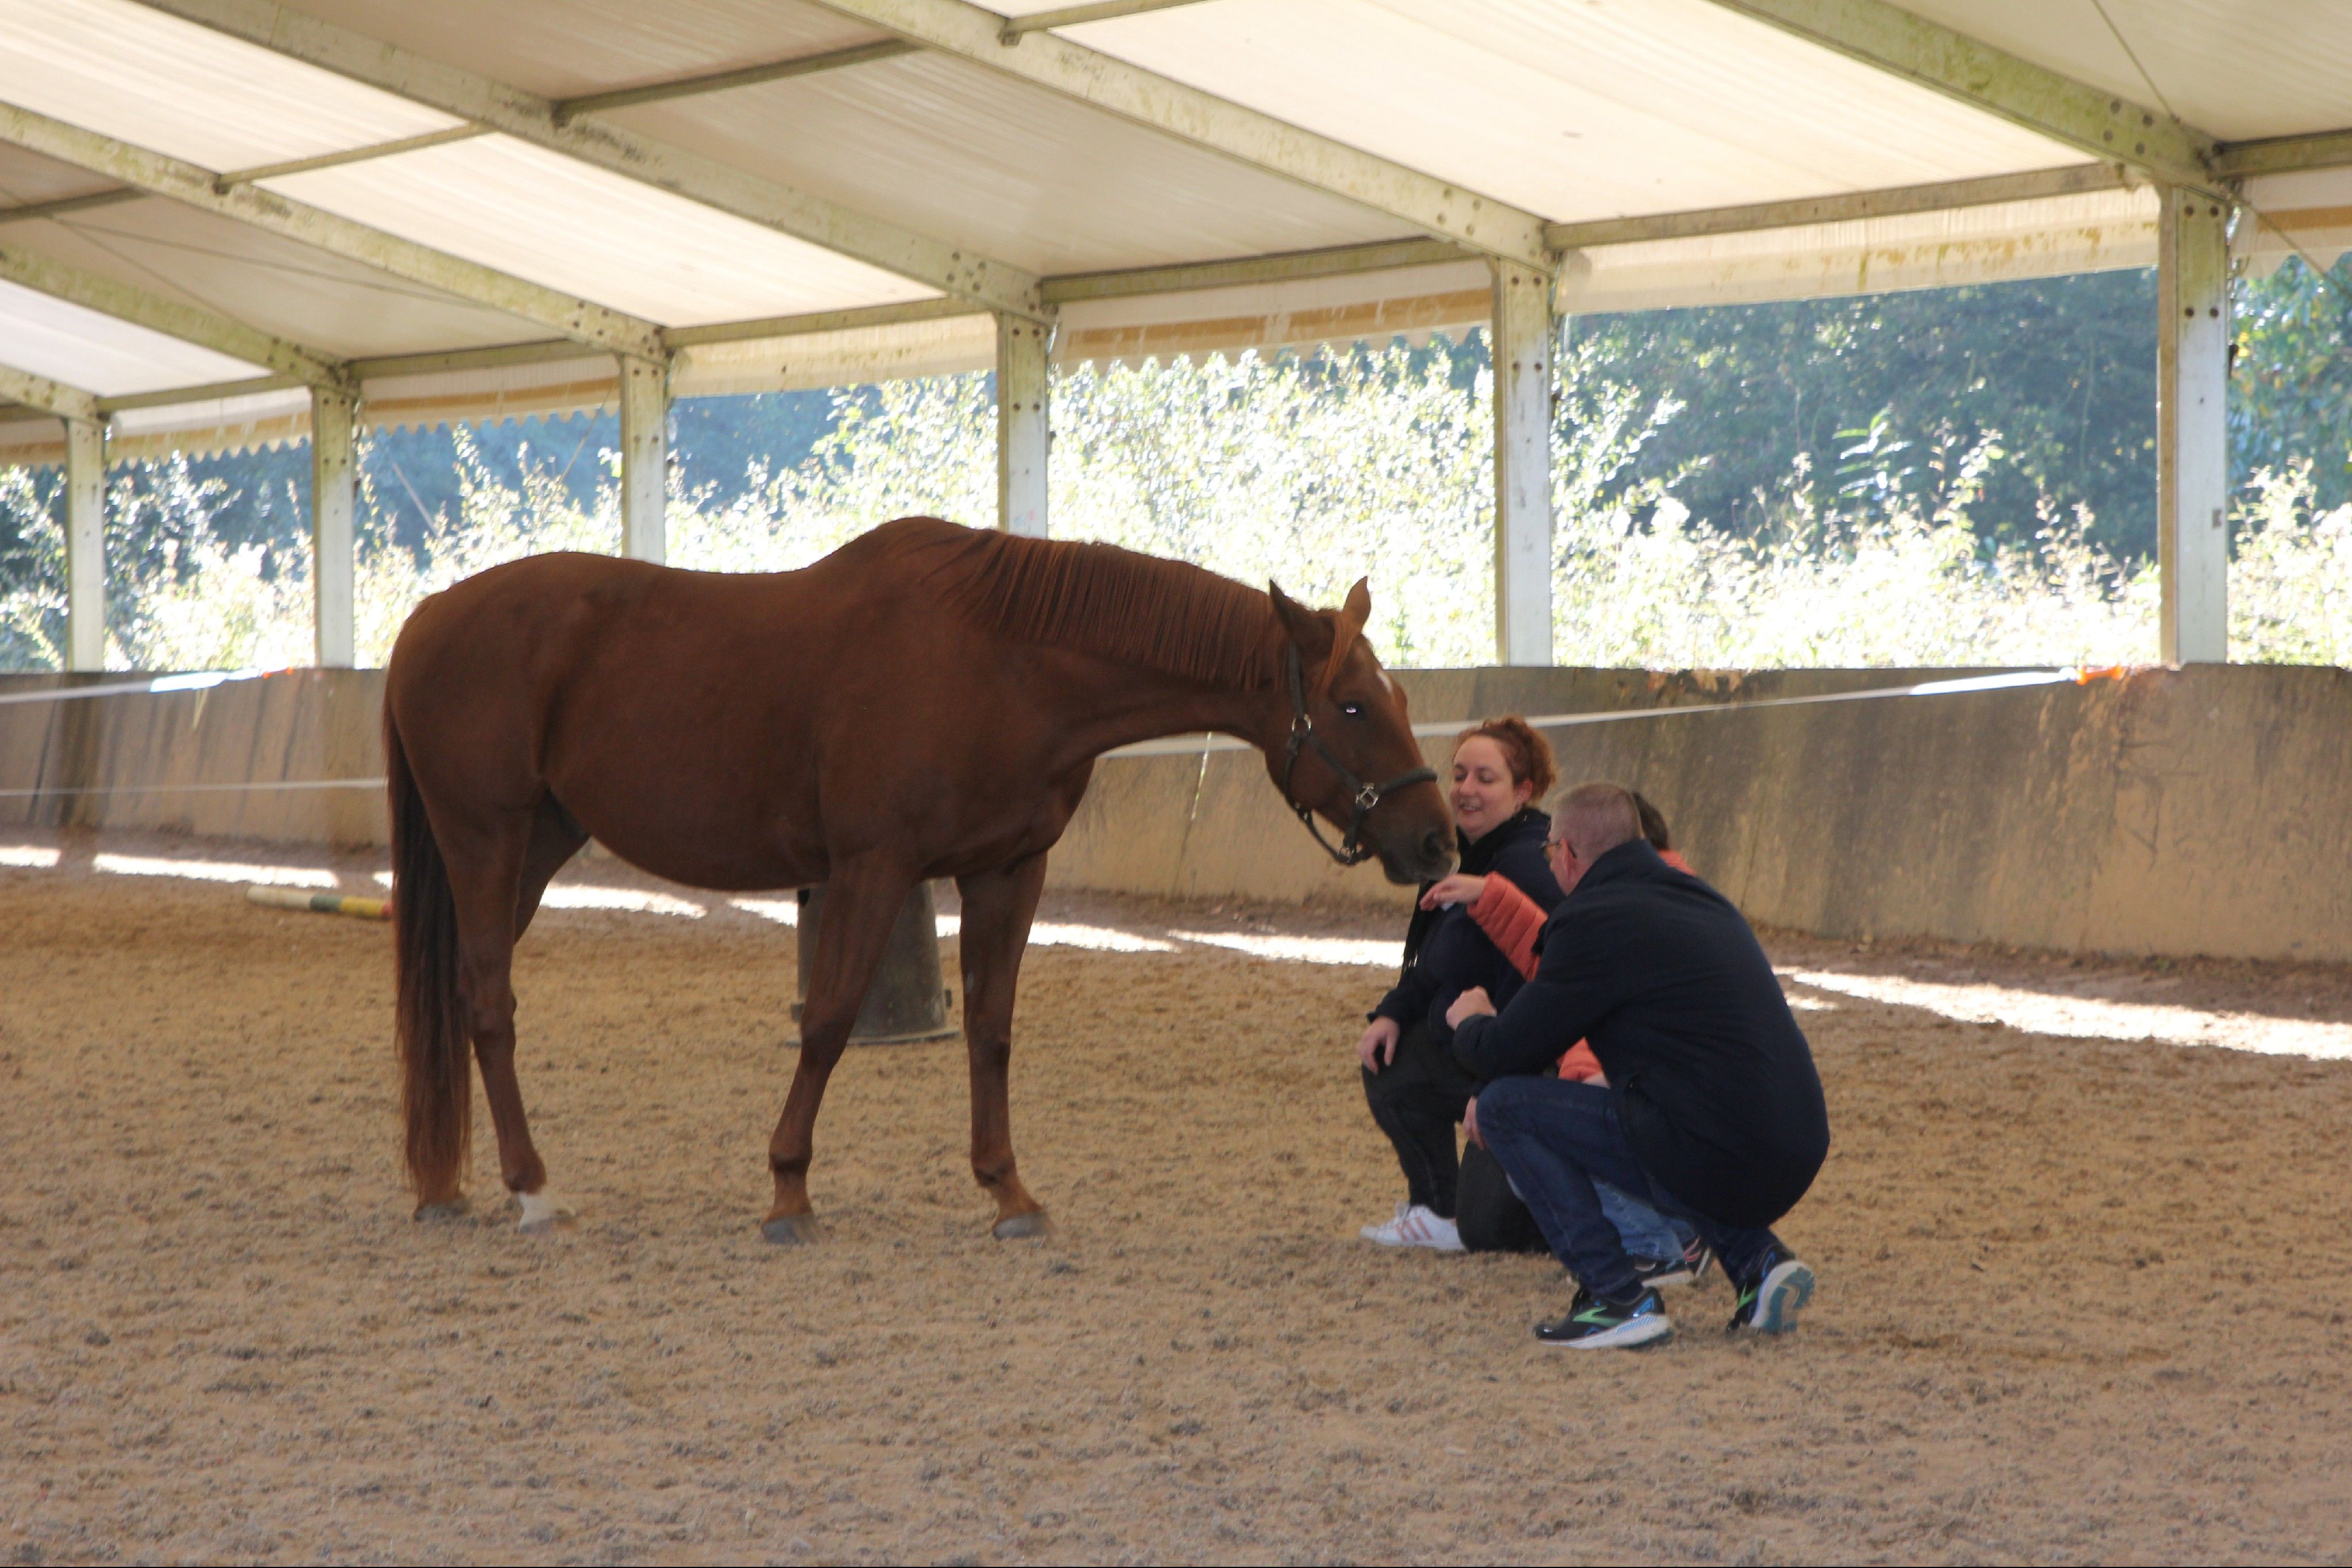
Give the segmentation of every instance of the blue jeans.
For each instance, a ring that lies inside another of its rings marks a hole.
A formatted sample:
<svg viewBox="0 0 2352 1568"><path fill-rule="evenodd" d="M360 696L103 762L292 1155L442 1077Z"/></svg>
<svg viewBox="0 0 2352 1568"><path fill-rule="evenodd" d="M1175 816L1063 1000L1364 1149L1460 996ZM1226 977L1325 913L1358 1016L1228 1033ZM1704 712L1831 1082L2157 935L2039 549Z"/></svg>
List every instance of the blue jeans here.
<svg viewBox="0 0 2352 1568"><path fill-rule="evenodd" d="M1664 1214L1643 1200L1603 1181L1594 1183L1602 1214L1618 1232L1623 1250L1633 1258L1672 1260L1680 1258L1687 1242L1697 1233L1687 1222Z"/></svg>
<svg viewBox="0 0 2352 1568"><path fill-rule="evenodd" d="M1647 1201L1664 1215L1685 1219L1709 1243L1734 1279L1748 1279L1779 1240L1768 1228L1722 1225L1680 1203L1654 1181L1640 1163L1624 1134L1612 1091L1589 1084L1527 1075L1491 1082L1477 1099L1477 1121L1482 1139L1528 1206L1554 1255L1584 1287L1599 1296L1621 1298L1637 1289L1638 1278L1605 1195L1608 1186Z"/></svg>

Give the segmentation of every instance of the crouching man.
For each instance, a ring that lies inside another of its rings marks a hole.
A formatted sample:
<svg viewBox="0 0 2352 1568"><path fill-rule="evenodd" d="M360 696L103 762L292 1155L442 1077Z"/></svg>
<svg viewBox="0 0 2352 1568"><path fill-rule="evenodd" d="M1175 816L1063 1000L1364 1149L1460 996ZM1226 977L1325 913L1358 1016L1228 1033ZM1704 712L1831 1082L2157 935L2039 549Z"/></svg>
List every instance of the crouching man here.
<svg viewBox="0 0 2352 1568"><path fill-rule="evenodd" d="M1595 1192L1600 1180L1687 1219L1713 1248L1739 1295L1732 1331L1784 1332L1811 1295L1814 1276L1768 1228L1803 1195L1825 1157L1829 1139L1822 1088L1805 1042L1756 936L1732 903L1695 876L1670 868L1643 838L1633 796L1616 784L1590 783L1556 796L1546 849L1566 897L1546 925L1536 974L1497 1016L1483 992L1465 992L1450 1011L1455 1056L1475 1078L1489 1081L1469 1108L1467 1131L1491 1151L1580 1289L1569 1313L1535 1330L1543 1342L1594 1349L1647 1344L1673 1332L1655 1290L1645 1288ZM1608 1087L1554 1077L1554 1064L1579 1037L1590 1040Z"/></svg>

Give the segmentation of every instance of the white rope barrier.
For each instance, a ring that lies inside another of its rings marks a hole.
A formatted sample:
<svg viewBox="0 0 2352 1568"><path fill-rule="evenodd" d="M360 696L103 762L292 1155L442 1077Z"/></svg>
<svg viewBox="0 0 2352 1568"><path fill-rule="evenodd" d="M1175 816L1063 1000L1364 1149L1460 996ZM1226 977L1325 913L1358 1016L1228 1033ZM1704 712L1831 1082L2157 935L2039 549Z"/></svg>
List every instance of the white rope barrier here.
<svg viewBox="0 0 2352 1568"><path fill-rule="evenodd" d="M2119 679L2129 672L2125 667L2094 668L2071 667L1946 679L1835 693L1677 706L1529 716L1525 721L1537 730L1875 700L1948 696ZM378 777L263 783L86 786L0 790L0 800L76 795L128 795L384 788L387 780ZM203 689L228 681L259 678L276 671L248 670L168 676L144 681L1 695L0 703ZM1139 758L1253 749L1251 743L1228 735L1180 736L1135 743L1103 753L1104 758ZM1413 725L1412 732L1419 740L1452 735L1471 721L1444 721Z"/></svg>
<svg viewBox="0 0 2352 1568"><path fill-rule="evenodd" d="M1901 698L1946 696L2061 684L2086 684L2092 679L2118 678L2126 672L2122 667L2094 669L2072 667L1947 679L1850 691L1771 699L1525 717L1528 726L1538 730L1832 703ZM1222 734L1169 738L1141 742L1104 752L1105 758L1202 754L1210 752L1254 749L1249 742ZM1419 740L1454 735L1475 721L1454 720L1412 725L1412 732Z"/></svg>
<svg viewBox="0 0 2352 1568"><path fill-rule="evenodd" d="M0 694L0 705L48 701L64 701L120 695L166 693L205 690L227 682L266 678L294 667L283 667L272 669L251 668L230 671L210 671L184 673L131 680Z"/></svg>

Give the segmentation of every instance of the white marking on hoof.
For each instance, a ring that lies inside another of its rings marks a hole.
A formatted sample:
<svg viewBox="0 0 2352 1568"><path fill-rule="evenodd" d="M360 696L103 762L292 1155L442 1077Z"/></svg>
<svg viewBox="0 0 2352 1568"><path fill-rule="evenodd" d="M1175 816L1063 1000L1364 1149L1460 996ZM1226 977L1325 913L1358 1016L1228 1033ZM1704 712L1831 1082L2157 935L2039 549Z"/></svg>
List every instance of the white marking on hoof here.
<svg viewBox="0 0 2352 1568"><path fill-rule="evenodd" d="M541 1233L566 1226L574 1217L572 1206L543 1190L537 1194L517 1194L521 1208L519 1229L527 1234Z"/></svg>

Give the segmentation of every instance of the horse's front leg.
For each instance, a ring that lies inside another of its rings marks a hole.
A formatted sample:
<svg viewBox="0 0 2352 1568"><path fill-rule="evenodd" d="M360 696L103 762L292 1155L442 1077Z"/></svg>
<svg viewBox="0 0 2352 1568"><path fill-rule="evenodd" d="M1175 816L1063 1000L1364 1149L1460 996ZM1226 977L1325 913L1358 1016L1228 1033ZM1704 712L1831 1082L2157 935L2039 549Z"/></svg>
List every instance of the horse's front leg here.
<svg viewBox="0 0 2352 1568"><path fill-rule="evenodd" d="M1001 870L958 879L962 905L961 947L971 1094L971 1164L977 1179L998 1203L992 1235L1006 1240L1045 1234L1047 1215L1017 1175L1009 1124L1008 1078L1012 1020L1020 964L1042 888L1047 857L1040 852Z"/></svg>
<svg viewBox="0 0 2352 1568"><path fill-rule="evenodd" d="M807 1193L807 1173L812 1155L814 1125L831 1071L838 1061L898 915L916 880L912 868L876 855L836 863L826 893L802 1019L802 1041L796 1072L771 1142L770 1162L774 1182L774 1204L761 1228L766 1240L783 1244L814 1241L819 1235Z"/></svg>

